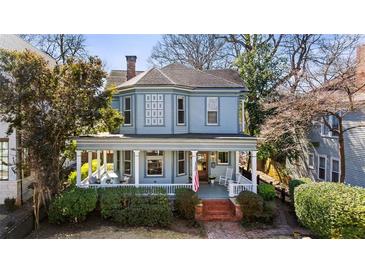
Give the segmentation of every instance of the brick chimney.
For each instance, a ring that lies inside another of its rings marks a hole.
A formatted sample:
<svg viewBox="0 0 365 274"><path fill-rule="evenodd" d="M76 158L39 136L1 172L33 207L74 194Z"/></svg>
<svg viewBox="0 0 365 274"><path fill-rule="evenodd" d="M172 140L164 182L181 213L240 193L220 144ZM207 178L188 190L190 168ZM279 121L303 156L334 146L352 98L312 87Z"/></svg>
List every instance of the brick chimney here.
<svg viewBox="0 0 365 274"><path fill-rule="evenodd" d="M365 44L358 46L357 51L357 55L356 60L357 64L356 71L356 82L357 86L363 86L365 83Z"/></svg>
<svg viewBox="0 0 365 274"><path fill-rule="evenodd" d="M132 78L136 76L136 68L135 68L137 56L126 56L127 66L127 81Z"/></svg>

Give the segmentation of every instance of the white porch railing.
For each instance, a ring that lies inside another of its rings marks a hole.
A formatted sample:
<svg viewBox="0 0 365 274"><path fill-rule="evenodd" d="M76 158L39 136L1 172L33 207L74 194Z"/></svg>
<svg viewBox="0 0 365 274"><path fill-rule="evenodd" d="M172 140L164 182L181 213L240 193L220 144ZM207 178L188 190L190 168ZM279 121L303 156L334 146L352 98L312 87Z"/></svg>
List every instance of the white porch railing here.
<svg viewBox="0 0 365 274"><path fill-rule="evenodd" d="M81 185L81 187L90 188L139 188L143 193L148 194L154 194L159 193L159 189L163 189L166 191L167 195L171 196L175 195L177 189L183 188L192 189L192 184L141 184L137 185L133 184L83 184L85 185Z"/></svg>
<svg viewBox="0 0 365 274"><path fill-rule="evenodd" d="M253 184L252 183L248 183L240 184L232 182L229 182L228 187L229 197L233 197L237 196L240 192L245 191L249 191L254 192ZM247 180L249 181L248 178Z"/></svg>

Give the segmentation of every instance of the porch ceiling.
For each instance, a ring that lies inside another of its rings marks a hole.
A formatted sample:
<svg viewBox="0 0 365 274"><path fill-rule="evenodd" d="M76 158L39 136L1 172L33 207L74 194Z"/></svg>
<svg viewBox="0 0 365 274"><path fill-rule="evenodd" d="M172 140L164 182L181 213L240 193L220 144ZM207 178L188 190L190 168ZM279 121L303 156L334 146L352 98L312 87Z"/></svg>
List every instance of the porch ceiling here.
<svg viewBox="0 0 365 274"><path fill-rule="evenodd" d="M77 142L77 149L80 150L162 150L169 151L186 150L209 151L249 151L256 150L256 145L257 141L256 137L249 136L241 134L173 134L144 135L146 134L138 135L106 134L99 135L81 136L75 139Z"/></svg>

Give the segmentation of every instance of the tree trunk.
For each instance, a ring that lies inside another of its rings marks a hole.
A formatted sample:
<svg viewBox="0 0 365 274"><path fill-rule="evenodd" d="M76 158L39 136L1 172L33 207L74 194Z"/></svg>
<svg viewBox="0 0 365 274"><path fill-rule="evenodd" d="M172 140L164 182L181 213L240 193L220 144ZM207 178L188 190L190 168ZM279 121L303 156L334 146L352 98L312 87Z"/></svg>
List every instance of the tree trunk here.
<svg viewBox="0 0 365 274"><path fill-rule="evenodd" d="M342 118L339 119L339 139L338 137L339 145L339 152L340 170L340 182L343 183L344 183L345 179L345 170L346 166L345 161L345 153L344 134L342 121Z"/></svg>

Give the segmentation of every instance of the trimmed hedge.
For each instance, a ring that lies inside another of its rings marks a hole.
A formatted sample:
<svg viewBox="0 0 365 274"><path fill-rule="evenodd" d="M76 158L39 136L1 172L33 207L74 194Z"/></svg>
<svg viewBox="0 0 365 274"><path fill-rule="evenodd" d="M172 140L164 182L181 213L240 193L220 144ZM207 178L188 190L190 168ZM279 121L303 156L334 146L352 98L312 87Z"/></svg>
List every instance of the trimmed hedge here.
<svg viewBox="0 0 365 274"><path fill-rule="evenodd" d="M189 189L182 188L176 190L175 207L177 214L181 217L185 219L190 220L194 219L195 215L195 207L199 202L199 200L196 194L193 190Z"/></svg>
<svg viewBox="0 0 365 274"><path fill-rule="evenodd" d="M294 194L295 210L297 216L300 222L311 230L320 237L329 238L365 238L365 189L358 187L354 187L339 183L314 183L312 184L304 184L297 187Z"/></svg>
<svg viewBox="0 0 365 274"><path fill-rule="evenodd" d="M275 188L274 186L269 184L264 183L257 185L258 189L258 194L266 201L270 201L274 200L276 195Z"/></svg>
<svg viewBox="0 0 365 274"><path fill-rule="evenodd" d="M289 182L289 195L292 203L294 204L294 191L296 187L303 184L312 183L311 179L309 178L300 178L298 179L294 179Z"/></svg>
<svg viewBox="0 0 365 274"><path fill-rule="evenodd" d="M83 189L74 187L56 196L52 201L50 205L48 214L49 222L54 223L74 222L75 223L79 222L84 221L89 213L95 210L97 201L97 191L94 189Z"/></svg>
<svg viewBox="0 0 365 274"><path fill-rule="evenodd" d="M261 196L260 196L253 192L247 191L242 191L237 197L236 199L238 203L239 203L243 214L243 218L249 221L255 221L257 216L262 214L263 212L264 206L264 202Z"/></svg>
<svg viewBox="0 0 365 274"><path fill-rule="evenodd" d="M121 224L131 226L148 226L152 227L157 226L162 227L166 227L170 225L172 221L172 213L166 193L163 189L152 195L147 196L143 195L145 190L136 188L131 189L115 188L111 188L107 189L99 189L100 210L101 216L106 219L110 219Z"/></svg>
<svg viewBox="0 0 365 274"><path fill-rule="evenodd" d="M85 179L88 175L88 163L86 163L81 166L81 180ZM77 172L76 171L72 171L69 175L68 178L68 182L70 182L72 184L76 184L77 174ZM95 172L97 168L97 160L95 159L93 160L92 161L92 172Z"/></svg>

